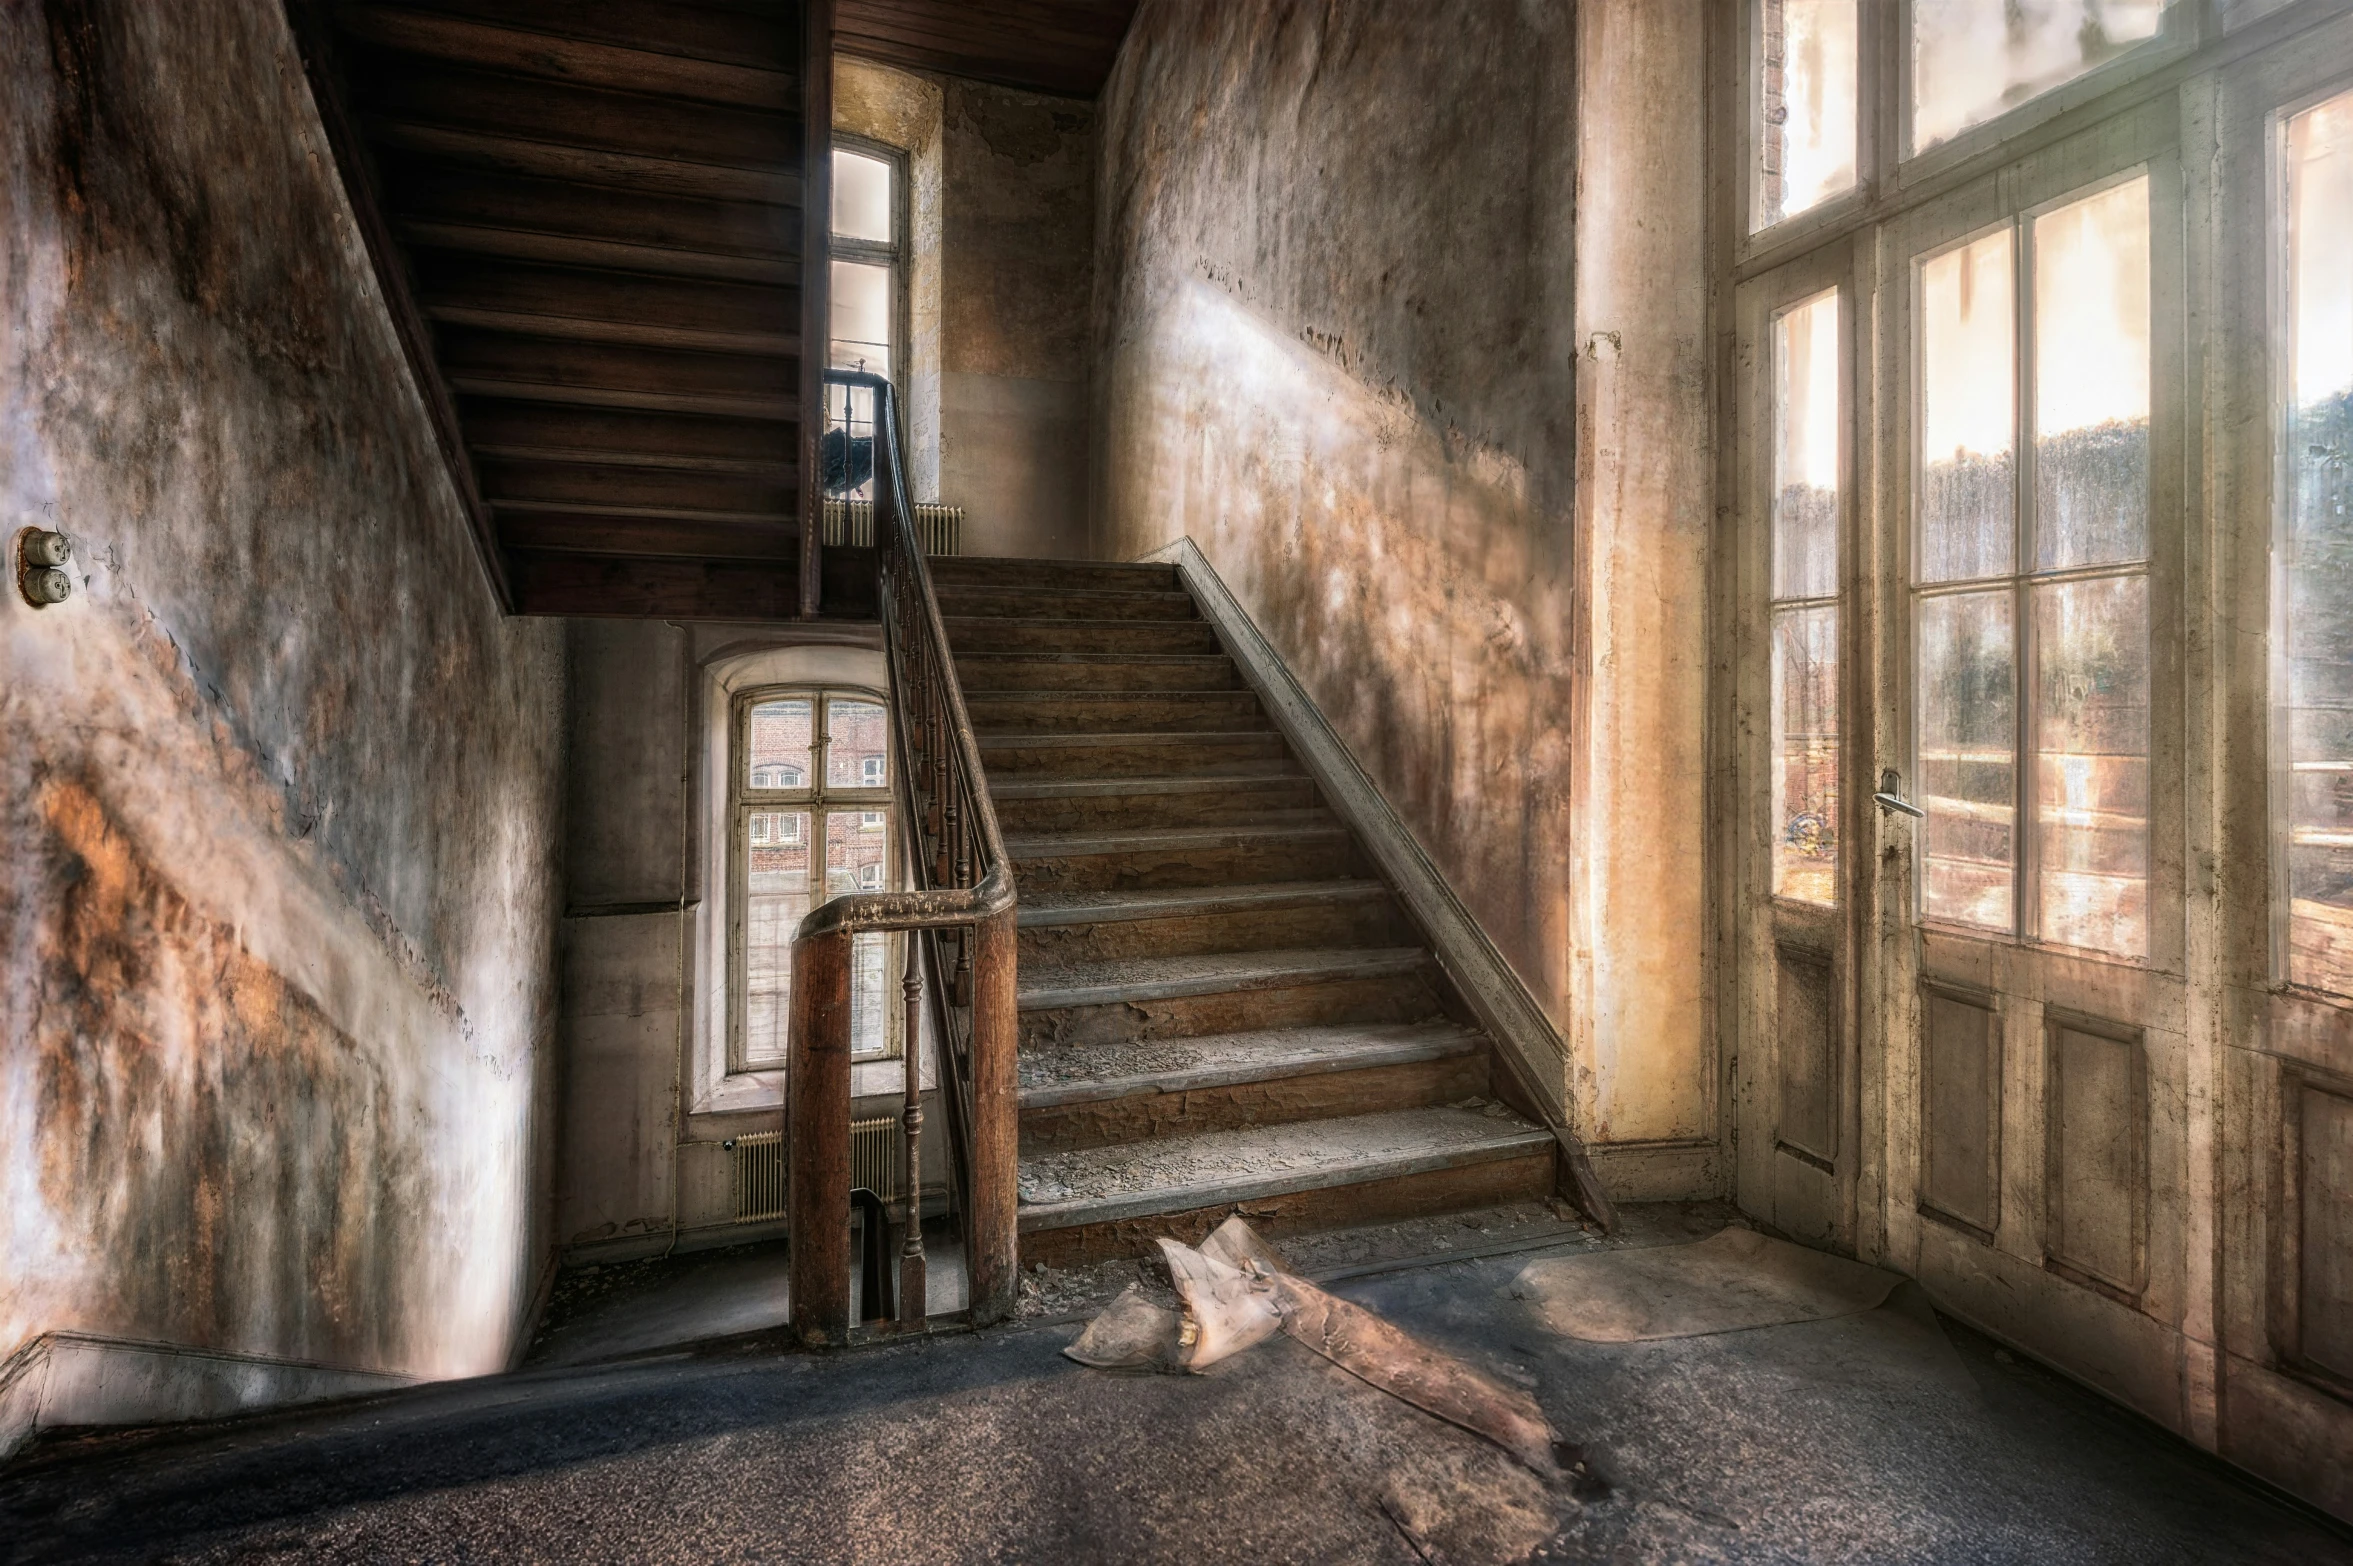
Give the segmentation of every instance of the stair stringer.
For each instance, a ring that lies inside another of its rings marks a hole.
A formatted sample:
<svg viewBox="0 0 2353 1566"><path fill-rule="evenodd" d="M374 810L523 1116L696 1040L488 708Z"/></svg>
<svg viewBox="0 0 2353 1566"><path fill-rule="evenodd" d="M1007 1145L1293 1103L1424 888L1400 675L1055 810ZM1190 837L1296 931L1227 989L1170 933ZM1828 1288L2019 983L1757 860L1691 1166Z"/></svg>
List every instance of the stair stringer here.
<svg viewBox="0 0 2353 1566"><path fill-rule="evenodd" d="M1189 535L1142 556L1141 561L1174 565L1196 606L1335 815L1349 828L1427 940L1441 972L1492 1043L1497 1063L1511 1081L1516 1108L1549 1126L1561 1150L1561 1191L1606 1228L1615 1226L1614 1206L1593 1170L1562 1091L1567 1080L1569 1048L1558 1028L1461 900L1283 659Z"/></svg>

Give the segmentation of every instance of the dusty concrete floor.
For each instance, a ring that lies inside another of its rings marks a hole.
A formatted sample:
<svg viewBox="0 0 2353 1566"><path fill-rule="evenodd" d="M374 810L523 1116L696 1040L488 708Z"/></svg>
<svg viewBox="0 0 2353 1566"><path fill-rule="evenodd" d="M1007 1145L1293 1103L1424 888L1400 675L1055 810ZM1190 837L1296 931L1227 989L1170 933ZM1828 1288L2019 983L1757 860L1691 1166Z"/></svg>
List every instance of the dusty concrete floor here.
<svg viewBox="0 0 2353 1566"><path fill-rule="evenodd" d="M226 1426L45 1443L0 1476L0 1553L14 1560L404 1559L1412 1562L1418 1560L1856 1561L2353 1562L2353 1540L2255 1492L2214 1462L1937 1315L1908 1285L1879 1310L1831 1321L1648 1344L1597 1345L1552 1338L1512 1292L1525 1252L1412 1267L1336 1283L1336 1290L1534 1390L1563 1434L1585 1445L1608 1493L1550 1492L1481 1443L1385 1397L1279 1337L1203 1377L1110 1378L1059 1356L1074 1327L1045 1322L826 1359L745 1349L493 1378ZM1670 1208L1637 1215L1638 1243L1706 1232L1715 1215Z"/></svg>

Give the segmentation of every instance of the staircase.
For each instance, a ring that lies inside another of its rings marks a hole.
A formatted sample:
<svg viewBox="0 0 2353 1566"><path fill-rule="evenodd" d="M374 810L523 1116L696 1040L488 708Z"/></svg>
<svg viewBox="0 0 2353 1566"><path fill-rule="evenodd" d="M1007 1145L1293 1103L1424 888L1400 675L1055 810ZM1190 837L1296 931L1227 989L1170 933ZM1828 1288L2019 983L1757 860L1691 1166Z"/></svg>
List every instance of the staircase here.
<svg viewBox="0 0 2353 1566"><path fill-rule="evenodd" d="M1196 1238L1238 1209L1275 1232L1478 1207L1552 1193L1554 1138L1490 1097L1491 1041L1467 1022L1424 943L1347 828L1332 815L1168 565L945 558L932 561L935 588L1019 889L1021 1261L1069 1265L1141 1252L1157 1234Z"/></svg>

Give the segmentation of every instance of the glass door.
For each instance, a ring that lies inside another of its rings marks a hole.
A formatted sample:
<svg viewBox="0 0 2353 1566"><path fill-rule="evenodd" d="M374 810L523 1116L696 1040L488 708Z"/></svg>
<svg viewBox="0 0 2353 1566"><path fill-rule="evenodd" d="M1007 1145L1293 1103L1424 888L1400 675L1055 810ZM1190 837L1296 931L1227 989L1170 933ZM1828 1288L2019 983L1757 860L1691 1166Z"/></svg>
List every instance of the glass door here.
<svg viewBox="0 0 2353 1566"><path fill-rule="evenodd" d="M2178 1312L2183 1258L2179 1222L2187 1082L2182 884L2183 796L2183 755L2181 343L2181 290L2177 177L2167 120L2127 115L2110 133L2045 150L1878 230L1879 535L1884 786L1874 801L1875 899L1887 928L1874 1001L1886 1024L1886 1178L1890 1258L1990 1325L2028 1338L2093 1296L2164 1321Z"/></svg>
<svg viewBox="0 0 2353 1566"><path fill-rule="evenodd" d="M1736 1186L1742 1205L1802 1239L1852 1249L1856 1167L1854 860L1849 850L1858 825L1857 758L1848 742L1858 709L1853 530L1855 292L1842 247L1745 285L1739 297L1744 382L1739 494L1743 497L1734 691L1747 802L1735 855L1743 888L1733 1081Z"/></svg>

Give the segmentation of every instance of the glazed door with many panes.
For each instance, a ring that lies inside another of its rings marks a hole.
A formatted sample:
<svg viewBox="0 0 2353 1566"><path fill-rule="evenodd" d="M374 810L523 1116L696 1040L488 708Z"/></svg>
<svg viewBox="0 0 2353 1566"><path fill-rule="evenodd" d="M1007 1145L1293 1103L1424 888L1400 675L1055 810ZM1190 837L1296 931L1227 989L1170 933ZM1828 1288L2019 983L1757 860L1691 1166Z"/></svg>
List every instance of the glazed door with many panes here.
<svg viewBox="0 0 2353 1566"><path fill-rule="evenodd" d="M2061 1286L2164 1312L2179 1299L2179 1243L2151 1244L2152 1171L2178 1167L2186 1037L2182 897L2183 787L2183 749L2181 219L2170 115L2127 113L2096 136L2055 144L1877 232L1880 488L1881 754L1896 784L1874 810L1882 854L1877 897L1892 930L1875 1000L1889 1026L1889 1096L1908 1113L1889 1150L1889 1179L1910 1196L1899 1248L1926 1274L1973 1292Z"/></svg>
<svg viewBox="0 0 2353 1566"><path fill-rule="evenodd" d="M1990 168L1983 150L2011 107L2165 39L2162 9L2113 7L2105 55L2054 46L2044 82L2033 38L1970 32L1959 10L1785 2L1751 9L1749 246L1790 257L1738 280L1735 427L1727 476L1737 498L1729 724L1742 813L1733 831L1735 1192L1745 1208L1797 1237L1895 1261L1967 1293L2034 1278L2136 1304L2174 1279L2149 1242L2152 1156L2162 1165L2183 1037L2180 772L2152 762L2181 752L2181 352L2180 222L2174 107L2162 101ZM1853 220L1875 169L1879 220ZM1909 177L1954 165L1979 169L1966 180Z"/></svg>
<svg viewBox="0 0 2353 1566"><path fill-rule="evenodd" d="M1805 1240L1851 1248L1856 1164L1854 1072L1857 864L1847 846L1863 827L1852 735L1863 720L1856 548L1854 331L1857 292L1846 246L1839 246L1751 283L1741 291L1740 490L1749 502L1735 568L1740 579L1733 731L1746 736L1742 821L1745 906L1758 910L1739 930L1738 1046L1734 1063L1737 1192L1746 1208Z"/></svg>

